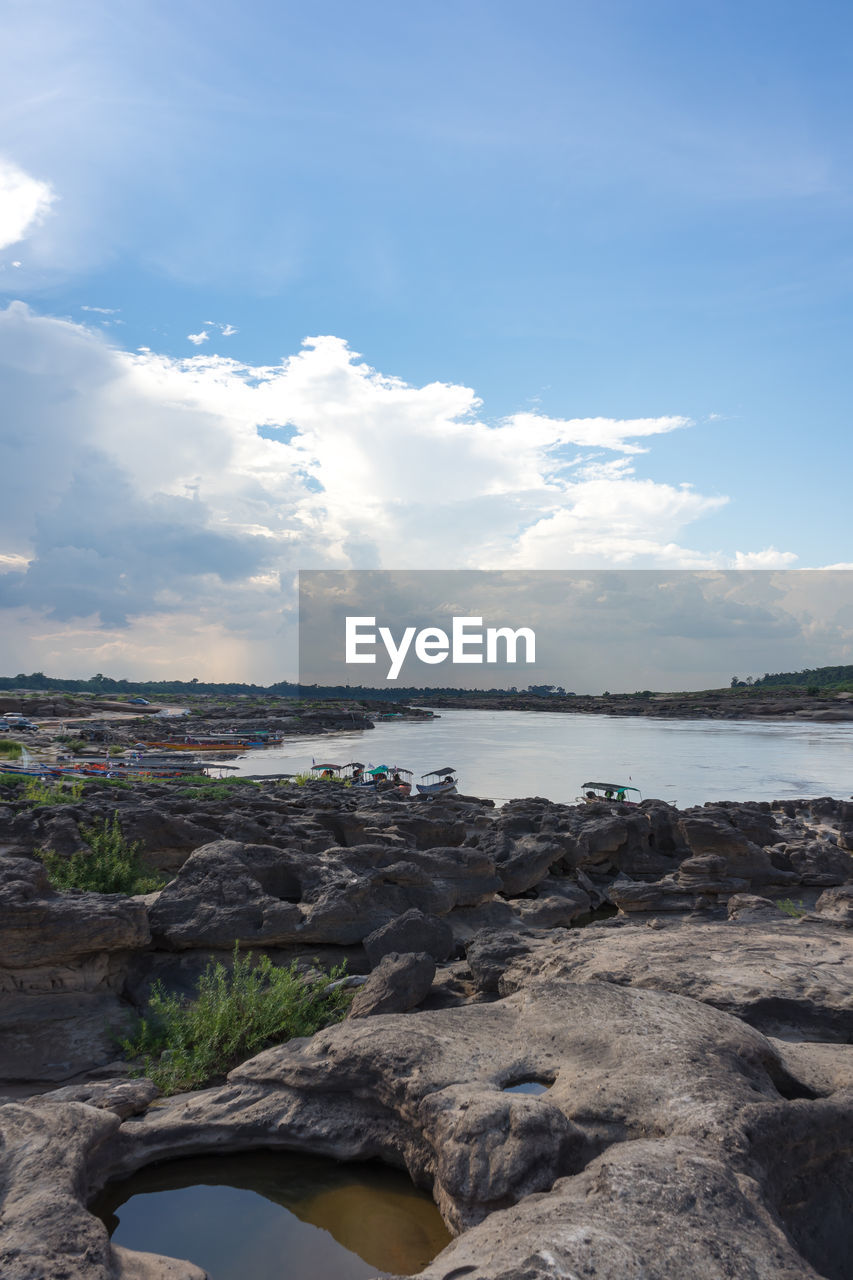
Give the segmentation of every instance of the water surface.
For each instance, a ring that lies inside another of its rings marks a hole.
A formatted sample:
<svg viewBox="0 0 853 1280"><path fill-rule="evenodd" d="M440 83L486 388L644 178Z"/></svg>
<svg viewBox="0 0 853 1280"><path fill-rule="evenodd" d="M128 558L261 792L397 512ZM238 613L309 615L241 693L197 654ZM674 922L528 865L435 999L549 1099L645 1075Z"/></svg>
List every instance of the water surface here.
<svg viewBox="0 0 853 1280"><path fill-rule="evenodd" d="M361 1280L380 1275L408 1275L422 1270L452 1239L430 1197L414 1188L406 1174L377 1164L342 1163L317 1157L263 1151L187 1158L147 1166L126 1180L107 1186L89 1207L106 1223L114 1242L128 1248L190 1260L207 1270L213 1280Z"/></svg>
<svg viewBox="0 0 853 1280"><path fill-rule="evenodd" d="M412 769L416 775L448 764L459 769L460 791L497 800L534 795L571 804L578 796L584 781L611 781L638 786L645 798L657 797L683 807L715 799L762 800L829 795L847 799L853 791L853 723L674 720L547 712L443 710L435 721L379 722L372 731L356 731L291 738L279 747L254 751L235 762L244 774L306 771L313 759L398 765Z"/></svg>

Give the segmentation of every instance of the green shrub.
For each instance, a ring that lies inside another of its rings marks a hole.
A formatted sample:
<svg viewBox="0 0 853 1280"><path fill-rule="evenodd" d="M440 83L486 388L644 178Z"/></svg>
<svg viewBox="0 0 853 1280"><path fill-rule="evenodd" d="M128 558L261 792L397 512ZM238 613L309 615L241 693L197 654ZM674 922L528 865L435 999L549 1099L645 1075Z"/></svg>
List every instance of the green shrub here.
<svg viewBox="0 0 853 1280"><path fill-rule="evenodd" d="M23 748L21 744L11 739L2 738L0 741L0 759L12 760L19 759L23 752Z"/></svg>
<svg viewBox="0 0 853 1280"><path fill-rule="evenodd" d="M54 784L47 783L38 778L32 777L27 780L24 790L24 798L36 807L59 804L72 804L78 802L83 793L84 785L81 780L72 781L68 788L61 781Z"/></svg>
<svg viewBox="0 0 853 1280"><path fill-rule="evenodd" d="M345 964L334 968L328 976L304 977L298 974L295 962L287 967L275 966L267 955L254 962L251 952L242 958L236 943L230 972L222 962L211 962L198 982L195 997L190 1000L167 994L160 983L154 983L146 1014L135 1036L121 1044L129 1058L144 1059L143 1071L166 1095L203 1087L269 1045L312 1033L343 1018L353 993L331 984L345 973Z"/></svg>
<svg viewBox="0 0 853 1280"><path fill-rule="evenodd" d="M778 900L776 906L787 915L794 918L804 917L807 913L807 909L804 906L802 900L797 904L790 899Z"/></svg>
<svg viewBox="0 0 853 1280"><path fill-rule="evenodd" d="M89 846L89 850L81 850L66 859L49 850L42 850L40 854L52 885L59 890L80 889L106 894L117 893L129 895L150 892L161 887L164 882L161 877L145 873L139 861L140 843L127 841L123 835L115 812L111 823L106 817L92 826L81 828L81 834Z"/></svg>

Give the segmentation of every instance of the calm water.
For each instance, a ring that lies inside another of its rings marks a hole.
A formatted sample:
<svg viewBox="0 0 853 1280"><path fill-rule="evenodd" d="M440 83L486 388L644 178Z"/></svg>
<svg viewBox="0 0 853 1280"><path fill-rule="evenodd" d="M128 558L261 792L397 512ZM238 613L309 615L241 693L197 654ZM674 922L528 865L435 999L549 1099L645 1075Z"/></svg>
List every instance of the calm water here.
<svg viewBox="0 0 853 1280"><path fill-rule="evenodd" d="M388 722L376 724L375 730L294 738L274 749L251 752L236 762L242 773L300 772L310 767L312 758L405 766L419 774L448 764L459 769L460 791L498 800L535 795L572 803L585 781L614 781L638 786L645 798L658 797L682 807L716 799L756 800L827 795L846 798L853 792L853 723L834 724L731 722L629 718L538 712L444 710L434 722Z"/></svg>
<svg viewBox="0 0 853 1280"><path fill-rule="evenodd" d="M90 1207L106 1224L115 1243L130 1248L189 1260L206 1269L214 1280L362 1280L379 1275L410 1274L422 1270L452 1239L431 1199L413 1186L405 1174L377 1164L348 1164L290 1153L253 1152L189 1158L148 1166L122 1182L107 1187Z"/></svg>

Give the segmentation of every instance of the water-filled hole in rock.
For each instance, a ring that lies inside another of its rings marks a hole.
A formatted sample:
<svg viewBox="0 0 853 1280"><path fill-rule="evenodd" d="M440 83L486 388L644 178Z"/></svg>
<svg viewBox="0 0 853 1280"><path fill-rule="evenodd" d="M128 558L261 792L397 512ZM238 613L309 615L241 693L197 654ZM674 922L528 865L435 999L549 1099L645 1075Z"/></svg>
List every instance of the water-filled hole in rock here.
<svg viewBox="0 0 853 1280"><path fill-rule="evenodd" d="M526 1079L503 1087L502 1092L511 1093L533 1095L540 1095L547 1092L553 1082L545 1082L535 1079Z"/></svg>
<svg viewBox="0 0 853 1280"><path fill-rule="evenodd" d="M415 1188L405 1173L374 1163L342 1163L327 1158L258 1150L228 1155L198 1156L149 1165L123 1180L108 1184L91 1203L90 1210L104 1221L116 1245L188 1260L207 1270L213 1280L278 1280L285 1274L305 1280L362 1280L379 1275L408 1275L422 1270L452 1239L429 1195Z"/></svg>

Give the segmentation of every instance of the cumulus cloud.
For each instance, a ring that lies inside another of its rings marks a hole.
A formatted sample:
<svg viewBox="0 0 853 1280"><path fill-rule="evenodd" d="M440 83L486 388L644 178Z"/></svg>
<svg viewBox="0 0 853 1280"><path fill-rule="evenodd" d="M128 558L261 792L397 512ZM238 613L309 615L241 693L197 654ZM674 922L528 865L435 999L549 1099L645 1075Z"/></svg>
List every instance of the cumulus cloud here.
<svg viewBox="0 0 853 1280"><path fill-rule="evenodd" d="M49 184L33 177L11 162L0 159L0 250L22 240L45 218L55 200L56 196ZM14 266L21 266L17 261Z"/></svg>
<svg viewBox="0 0 853 1280"><path fill-rule="evenodd" d="M128 630L169 645L175 667L199 660L198 634L229 635L228 653L244 655L238 669L262 679L292 671L293 583L297 568L710 567L732 562L692 550L683 534L692 521L719 512L727 499L639 476L637 456L655 436L688 426L683 416L624 420L556 418L525 412L489 424L473 389L437 382L416 387L372 369L335 336L309 338L300 352L272 366L249 365L210 353L177 360L146 348L123 352L83 325L34 315L20 303L0 314L7 424L0 440L0 470L8 479L8 500L0 512L0 587L7 618L42 618L44 637L87 620L81 632L128 651Z"/></svg>
<svg viewBox="0 0 853 1280"><path fill-rule="evenodd" d="M205 342L209 340L210 335L207 331L203 330L195 334L188 334L187 339L196 346L200 346Z"/></svg>

